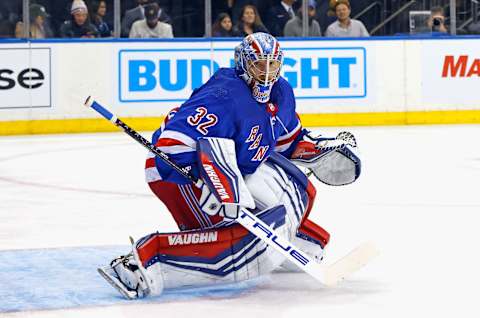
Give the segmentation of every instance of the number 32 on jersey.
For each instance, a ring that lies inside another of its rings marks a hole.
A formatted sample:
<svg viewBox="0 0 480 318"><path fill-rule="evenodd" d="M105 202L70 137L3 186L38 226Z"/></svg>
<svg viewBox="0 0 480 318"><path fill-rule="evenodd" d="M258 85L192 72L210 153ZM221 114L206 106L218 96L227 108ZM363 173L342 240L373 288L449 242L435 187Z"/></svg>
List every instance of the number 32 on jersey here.
<svg viewBox="0 0 480 318"><path fill-rule="evenodd" d="M207 108L203 107L198 107L195 114L187 117L187 121L190 125L195 126L196 126L196 130L200 132L203 136L208 134L208 128L212 127L218 123L218 117L214 114L208 114ZM205 118L207 120L202 120Z"/></svg>

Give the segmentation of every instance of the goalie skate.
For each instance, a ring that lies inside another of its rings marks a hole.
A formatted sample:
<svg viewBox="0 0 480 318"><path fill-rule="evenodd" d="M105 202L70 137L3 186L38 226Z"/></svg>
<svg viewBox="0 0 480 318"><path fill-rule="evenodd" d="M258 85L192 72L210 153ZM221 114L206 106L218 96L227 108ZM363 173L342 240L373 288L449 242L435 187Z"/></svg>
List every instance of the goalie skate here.
<svg viewBox="0 0 480 318"><path fill-rule="evenodd" d="M133 253L131 253L126 255L116 258L109 264L111 265L98 269L99 274L106 279L105 280L122 294L126 299L134 299L143 297L151 293L147 280L134 259Z"/></svg>
<svg viewBox="0 0 480 318"><path fill-rule="evenodd" d="M104 266L106 267L97 268L98 273L113 287L123 296L127 299L133 300L134 299L138 298L138 295L136 291L130 289L121 282L116 274L110 266Z"/></svg>

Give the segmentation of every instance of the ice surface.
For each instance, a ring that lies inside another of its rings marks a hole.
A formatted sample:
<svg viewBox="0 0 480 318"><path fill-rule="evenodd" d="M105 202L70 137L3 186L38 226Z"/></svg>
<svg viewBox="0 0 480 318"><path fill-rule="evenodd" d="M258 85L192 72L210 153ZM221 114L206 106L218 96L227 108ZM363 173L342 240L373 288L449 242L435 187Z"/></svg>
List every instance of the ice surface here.
<svg viewBox="0 0 480 318"><path fill-rule="evenodd" d="M480 257L477 252L480 241L480 156L480 125L450 126L350 128L359 142L363 164L362 176L355 184L343 187L330 187L317 183L317 199L311 217L333 235L326 259L333 261L363 241L374 240L382 251L381 256L334 289L323 288L304 274L277 273L261 279L239 285L170 292L160 297L141 301L124 301L95 273L95 267L128 248L128 235L138 238L153 231L174 231L176 226L164 207L150 192L144 181L143 168L146 151L123 133L6 137L0 137L0 317L256 317L269 315L273 317L479 317ZM318 129L326 134L335 134L339 128Z"/></svg>

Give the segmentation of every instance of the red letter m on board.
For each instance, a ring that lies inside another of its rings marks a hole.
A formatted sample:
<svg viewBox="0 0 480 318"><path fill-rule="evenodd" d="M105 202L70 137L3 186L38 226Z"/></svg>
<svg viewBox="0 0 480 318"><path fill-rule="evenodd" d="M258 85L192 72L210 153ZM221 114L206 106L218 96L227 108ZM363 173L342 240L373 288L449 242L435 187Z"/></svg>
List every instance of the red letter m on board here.
<svg viewBox="0 0 480 318"><path fill-rule="evenodd" d="M454 56L448 55L445 58L443 68L442 77L446 77L450 76L452 77L456 77L460 69L460 73L459 75L460 77L464 77L466 72L468 57L467 55L460 55L456 63L455 62Z"/></svg>

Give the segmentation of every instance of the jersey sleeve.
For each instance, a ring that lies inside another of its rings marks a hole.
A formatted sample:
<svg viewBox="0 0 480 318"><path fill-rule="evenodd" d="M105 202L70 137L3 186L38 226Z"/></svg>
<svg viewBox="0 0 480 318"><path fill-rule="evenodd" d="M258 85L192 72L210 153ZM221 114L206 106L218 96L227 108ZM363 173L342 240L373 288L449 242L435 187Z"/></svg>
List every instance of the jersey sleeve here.
<svg viewBox="0 0 480 318"><path fill-rule="evenodd" d="M295 113L294 118L285 124L284 123L285 128L285 132L278 139L275 147L275 151L281 154L287 158L289 158L293 152L297 144L302 138L304 134L303 133L302 126L299 117Z"/></svg>
<svg viewBox="0 0 480 318"><path fill-rule="evenodd" d="M299 141L300 141L305 133L302 128L302 124L298 115L296 112L295 99L292 87L282 78L282 81L278 95L278 99L281 99L282 106L277 117L282 127L282 132L276 142L275 151L281 154L286 158L290 158Z"/></svg>
<svg viewBox="0 0 480 318"><path fill-rule="evenodd" d="M234 125L230 110L231 105L229 100L202 100L194 99L185 103L171 116L157 135L156 141L154 136L154 140L155 146L168 155L171 160L180 166L191 170L194 176L198 176L196 147L198 138L203 137L212 137L231 138L234 134ZM155 158L155 163L162 180L183 184L190 182L165 163L159 158Z"/></svg>

